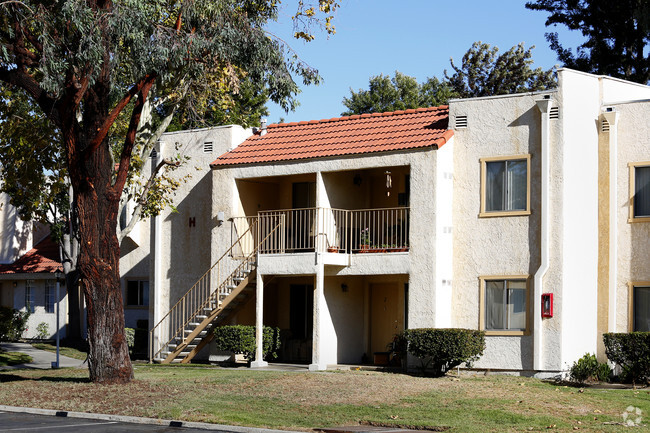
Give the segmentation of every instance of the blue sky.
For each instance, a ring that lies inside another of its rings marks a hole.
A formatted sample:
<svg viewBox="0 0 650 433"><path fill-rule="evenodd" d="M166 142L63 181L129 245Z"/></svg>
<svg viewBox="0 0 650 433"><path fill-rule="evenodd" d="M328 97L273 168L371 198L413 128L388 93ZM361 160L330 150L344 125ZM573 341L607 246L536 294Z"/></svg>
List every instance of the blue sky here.
<svg viewBox="0 0 650 433"><path fill-rule="evenodd" d="M267 29L289 43L304 61L318 70L324 81L318 86L302 86L302 92L298 97L300 105L295 112L286 113L277 105L269 103L268 123L276 123L282 118L287 122L337 117L346 109L342 104L343 97L350 95L350 89L367 88L369 77L381 74L393 76L396 70L416 78L420 82L433 75L442 78L444 69L450 70L450 56L458 63L474 41L481 41L498 46L502 52L521 42L527 47L534 45L533 56L535 67L549 68L558 63L554 52L550 50L544 36L546 31L559 31L562 45L574 47L583 40L579 32L570 32L561 27L554 29L545 28L546 13L525 9L525 0L461 0L453 1L431 0L342 0L335 18L336 34L327 39L325 32L316 34L316 40L306 43L292 39L291 12L295 2L285 1L278 21Z"/></svg>

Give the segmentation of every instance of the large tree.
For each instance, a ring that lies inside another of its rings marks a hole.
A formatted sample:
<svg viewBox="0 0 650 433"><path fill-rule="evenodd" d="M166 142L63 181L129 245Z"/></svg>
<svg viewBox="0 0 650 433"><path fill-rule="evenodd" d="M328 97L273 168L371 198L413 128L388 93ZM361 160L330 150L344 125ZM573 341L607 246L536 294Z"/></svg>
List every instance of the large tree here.
<svg viewBox="0 0 650 433"><path fill-rule="evenodd" d="M536 0L525 3L528 9L549 12L545 26L563 25L572 30L580 31L585 38L585 42L576 47L575 51L562 45L557 32L546 33L546 38L564 66L591 73L608 75L646 84L650 82L650 3L646 0Z"/></svg>
<svg viewBox="0 0 650 433"><path fill-rule="evenodd" d="M440 80L436 77L427 78L421 85L415 78L396 72L393 78L382 75L370 77L368 90L360 89L357 93L350 88L351 96L343 98L343 104L349 109L341 115L362 114L366 113L401 110L412 108L427 107L447 104L450 99L504 94L547 89L556 86L553 70L531 69L533 47L526 49L522 43L499 55L498 48L481 42L475 42L469 50L465 53L458 67L451 58L452 75L448 76L446 70L444 79Z"/></svg>
<svg viewBox="0 0 650 433"><path fill-rule="evenodd" d="M203 82L209 77L219 76L228 85L236 85L242 73L256 83L264 83L270 98L288 108L293 107L297 86L291 75L300 75L305 83L317 82L317 73L290 54L282 43L269 37L263 30L264 23L276 17L278 2L274 0L192 0L181 2L162 0L26 0L0 3L0 79L11 90L22 90L55 128L61 140L53 152L62 154L72 193L72 205L78 220L79 248L77 267L81 279L88 312L89 368L91 381L107 383L122 383L131 380L133 375L124 333L123 307L119 281L119 245L116 226L121 197L126 185L139 127L154 89L167 89L191 98L193 94L180 91ZM330 20L334 1L319 0L316 8L300 0L295 16L299 26L325 14L325 27L333 32ZM116 159L111 144L111 129L121 115L126 115L127 124ZM310 35L305 27L297 27L295 36L309 39Z"/></svg>
<svg viewBox="0 0 650 433"><path fill-rule="evenodd" d="M498 47L493 47L488 44L479 41L473 43L472 47L463 55L460 65L456 65L451 58L451 66L454 72L450 77L445 70L445 77L449 84L461 98L488 96L542 90L554 87L556 84L553 69L545 70L541 68L532 69L532 46L526 50L522 42L500 55Z"/></svg>
<svg viewBox="0 0 650 433"><path fill-rule="evenodd" d="M370 78L368 90L360 89L357 93L350 88L351 96L343 98L343 104L349 109L341 115L348 115L401 110L439 105L444 104L454 94L446 83L442 83L436 78L430 78L420 85L415 78L396 71L393 78L382 74Z"/></svg>

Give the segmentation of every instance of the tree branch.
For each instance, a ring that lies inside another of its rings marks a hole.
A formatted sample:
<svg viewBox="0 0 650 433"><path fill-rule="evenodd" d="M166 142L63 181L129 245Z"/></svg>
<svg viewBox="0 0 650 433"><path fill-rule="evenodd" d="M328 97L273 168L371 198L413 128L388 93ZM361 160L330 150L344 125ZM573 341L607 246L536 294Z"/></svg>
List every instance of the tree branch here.
<svg viewBox="0 0 650 433"><path fill-rule="evenodd" d="M129 104L135 95L142 92L146 85L147 88L146 95L156 79L156 73L151 73L144 76L140 81L133 85L124 97L118 103L114 109L108 115L92 140L91 139L89 145L84 151L85 158L93 152L99 147L106 137L110 129L123 109ZM141 105L138 114L138 119L142 109ZM134 115L136 110L134 109Z"/></svg>
<svg viewBox="0 0 650 433"><path fill-rule="evenodd" d="M145 81L138 94L138 97L133 110L128 130L125 138L120 160L118 171L115 182L112 188L114 194L120 196L126 181L132 152L136 137L141 114L149 93L153 85L155 78L152 77L149 81Z"/></svg>

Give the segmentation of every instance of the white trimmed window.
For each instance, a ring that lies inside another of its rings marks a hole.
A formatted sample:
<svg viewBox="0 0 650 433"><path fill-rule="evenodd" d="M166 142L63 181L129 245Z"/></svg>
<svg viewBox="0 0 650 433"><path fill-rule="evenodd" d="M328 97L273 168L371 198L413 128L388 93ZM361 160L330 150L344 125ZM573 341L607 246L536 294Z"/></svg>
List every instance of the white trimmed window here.
<svg viewBox="0 0 650 433"><path fill-rule="evenodd" d="M45 285L45 309L46 313L54 313L55 311L54 304L55 306L55 284L56 284L55 280L46 280Z"/></svg>
<svg viewBox="0 0 650 433"><path fill-rule="evenodd" d="M480 278L481 288L481 300L480 329L485 330L487 334L522 334L528 331L528 276L490 276Z"/></svg>
<svg viewBox="0 0 650 433"><path fill-rule="evenodd" d="M149 281L143 280L128 280L126 287L126 306L136 307L149 306Z"/></svg>
<svg viewBox="0 0 650 433"><path fill-rule="evenodd" d="M530 155L519 156L488 158L481 159L481 207L480 216L530 215Z"/></svg>
<svg viewBox="0 0 650 433"><path fill-rule="evenodd" d="M644 162L642 163L635 163L629 164L630 170L630 207L629 222L639 222L650 221L650 162Z"/></svg>
<svg viewBox="0 0 650 433"><path fill-rule="evenodd" d="M34 296L34 290L35 284L34 280L26 280L25 285L25 309L31 313L34 313L35 309Z"/></svg>
<svg viewBox="0 0 650 433"><path fill-rule="evenodd" d="M650 282L643 283L634 283L630 285L630 295L631 299L630 310L630 331L649 332L650 330Z"/></svg>

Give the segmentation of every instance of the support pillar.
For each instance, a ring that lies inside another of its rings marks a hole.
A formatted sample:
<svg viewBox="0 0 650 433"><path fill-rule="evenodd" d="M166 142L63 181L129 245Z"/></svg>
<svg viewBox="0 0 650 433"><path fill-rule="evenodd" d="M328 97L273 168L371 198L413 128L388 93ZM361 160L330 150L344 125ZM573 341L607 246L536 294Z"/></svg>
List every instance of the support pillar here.
<svg viewBox="0 0 650 433"><path fill-rule="evenodd" d="M251 362L251 368L256 368L269 366L267 362L263 360L263 294L264 290L263 283L263 277L258 271L256 274L256 349L255 360Z"/></svg>
<svg viewBox="0 0 650 433"><path fill-rule="evenodd" d="M309 371L327 370L327 365L324 354L324 321L323 315L327 309L324 290L324 265L320 260L316 268L315 284L314 300L313 309L313 332L312 355L312 362L309 366Z"/></svg>

